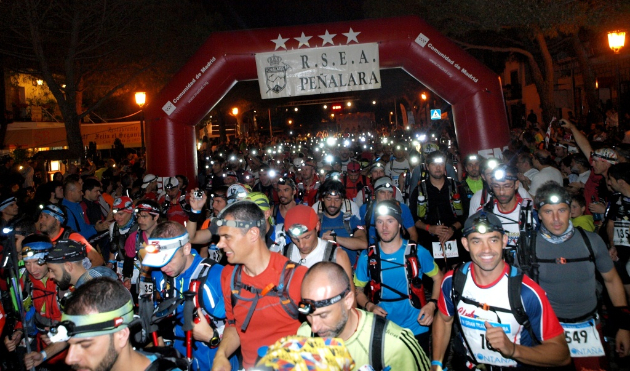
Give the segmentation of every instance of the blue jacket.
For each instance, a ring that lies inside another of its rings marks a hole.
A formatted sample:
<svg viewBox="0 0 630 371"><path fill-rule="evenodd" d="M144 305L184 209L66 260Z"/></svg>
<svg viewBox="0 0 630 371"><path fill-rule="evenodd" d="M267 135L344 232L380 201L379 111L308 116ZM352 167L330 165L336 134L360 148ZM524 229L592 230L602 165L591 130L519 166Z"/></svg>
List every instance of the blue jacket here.
<svg viewBox="0 0 630 371"><path fill-rule="evenodd" d="M66 226L70 228L83 236L87 240L91 237L95 235L97 232L94 226L87 223L84 216L83 210L80 203L71 202L64 198L62 201L62 205L66 208L67 216Z"/></svg>

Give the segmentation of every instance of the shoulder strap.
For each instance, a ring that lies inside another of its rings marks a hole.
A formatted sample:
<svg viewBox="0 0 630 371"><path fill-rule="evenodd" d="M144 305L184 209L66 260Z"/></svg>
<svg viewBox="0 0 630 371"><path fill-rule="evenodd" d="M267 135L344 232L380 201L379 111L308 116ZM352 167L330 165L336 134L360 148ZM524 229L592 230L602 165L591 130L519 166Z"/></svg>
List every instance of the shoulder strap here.
<svg viewBox="0 0 630 371"><path fill-rule="evenodd" d="M369 228L373 225L371 225L373 209L374 208L375 200L370 200L366 207L366 213L364 217L365 223L366 223L366 227L369 231Z"/></svg>
<svg viewBox="0 0 630 371"><path fill-rule="evenodd" d="M71 228L67 227L64 227L64 231L61 237L61 239L69 239L70 235L74 232Z"/></svg>
<svg viewBox="0 0 630 371"><path fill-rule="evenodd" d="M370 349L370 364L377 369L382 370L386 369L383 363L384 359L384 343L386 324L387 320L379 315L373 315L372 336L372 341Z"/></svg>
<svg viewBox="0 0 630 371"><path fill-rule="evenodd" d="M426 184L426 179L422 179L424 180L421 180L421 186L423 195L425 198L426 205L427 211L429 210L429 203L428 192ZM427 213L428 216L428 212Z"/></svg>
<svg viewBox="0 0 630 371"><path fill-rule="evenodd" d="M291 259L290 254L291 256L290 252L292 251L292 247L294 244L293 242L289 244L285 244L282 251L282 255L288 258L289 259Z"/></svg>
<svg viewBox="0 0 630 371"><path fill-rule="evenodd" d="M451 299L453 303L455 309L455 313L457 313L457 305L461 299L461 295L463 291L466 280L467 273L469 269L469 263L465 263L465 264L457 266L454 270L452 278L452 282Z"/></svg>
<svg viewBox="0 0 630 371"><path fill-rule="evenodd" d="M323 256L323 261L337 262L336 261L336 253L338 245L330 241L328 241L325 248Z"/></svg>
<svg viewBox="0 0 630 371"><path fill-rule="evenodd" d="M579 232L584 240L584 241L589 252L589 260L593 262L595 262L595 257L590 239L586 233L583 229L583 228L578 226L576 228Z"/></svg>
<svg viewBox="0 0 630 371"><path fill-rule="evenodd" d="M510 267L510 274L508 278L508 297L512 313L519 324L521 324L528 332L534 344L540 344L540 342L534 333L531 323L522 303L521 292L523 277L523 273L514 267Z"/></svg>
<svg viewBox="0 0 630 371"><path fill-rule="evenodd" d="M323 227L324 215L322 211L318 212L319 221L320 225L319 236L317 237L321 237L323 234ZM321 207L321 201L320 203L318 208Z"/></svg>
<svg viewBox="0 0 630 371"><path fill-rule="evenodd" d="M273 214L274 222L276 218L279 211L279 204L275 204L277 205L274 205Z"/></svg>

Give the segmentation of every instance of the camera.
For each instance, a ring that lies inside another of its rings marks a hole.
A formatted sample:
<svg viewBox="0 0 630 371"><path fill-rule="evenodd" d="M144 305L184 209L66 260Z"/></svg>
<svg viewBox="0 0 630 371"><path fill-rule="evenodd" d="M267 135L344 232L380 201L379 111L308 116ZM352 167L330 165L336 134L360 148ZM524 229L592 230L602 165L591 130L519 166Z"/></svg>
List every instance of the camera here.
<svg viewBox="0 0 630 371"><path fill-rule="evenodd" d="M201 199L203 197L204 193L203 191L198 189L193 192L193 196L198 199Z"/></svg>

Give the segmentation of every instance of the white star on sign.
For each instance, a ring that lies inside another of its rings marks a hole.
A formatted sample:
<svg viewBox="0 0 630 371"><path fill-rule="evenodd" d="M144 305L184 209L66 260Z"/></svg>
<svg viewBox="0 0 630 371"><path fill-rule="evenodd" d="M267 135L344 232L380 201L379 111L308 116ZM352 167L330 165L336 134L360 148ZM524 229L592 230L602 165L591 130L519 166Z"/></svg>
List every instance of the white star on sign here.
<svg viewBox="0 0 630 371"><path fill-rule="evenodd" d="M322 46L324 46L328 43L329 43L334 46L333 38L337 35L335 34L329 34L328 30L326 30L324 35L319 35L319 36L323 41Z"/></svg>
<svg viewBox="0 0 630 371"><path fill-rule="evenodd" d="M342 33L343 35L347 37L347 43L345 44L348 44L353 40L358 43L357 36L362 32L354 32L351 27L348 33Z"/></svg>
<svg viewBox="0 0 630 371"><path fill-rule="evenodd" d="M285 43L290 39L288 38L282 38L280 34L279 34L277 39L270 40L276 44L276 46L274 50L276 50L281 47L285 49L285 50L287 49Z"/></svg>
<svg viewBox="0 0 630 371"><path fill-rule="evenodd" d="M301 37L299 37L293 38L298 41L299 41L298 49L302 46L304 45L308 47L310 47L309 43L309 39L313 37L311 36L305 36L304 32L302 32Z"/></svg>

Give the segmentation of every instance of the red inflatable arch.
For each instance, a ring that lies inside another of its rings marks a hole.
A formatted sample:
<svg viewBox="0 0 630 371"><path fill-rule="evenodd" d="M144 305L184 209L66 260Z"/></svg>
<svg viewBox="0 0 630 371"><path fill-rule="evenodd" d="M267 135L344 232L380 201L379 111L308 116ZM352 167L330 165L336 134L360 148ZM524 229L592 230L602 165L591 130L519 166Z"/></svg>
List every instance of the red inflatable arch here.
<svg viewBox="0 0 630 371"><path fill-rule="evenodd" d="M398 17L393 18L217 33L212 34L205 43L150 104L146 112L147 134L148 172L161 176L185 175L195 180L197 160L194 127L238 81L258 79L254 54L269 52L310 48L325 48L324 43L337 45L372 43L378 43L380 68L401 68L451 104L461 153L477 152L484 155L498 155L510 139L500 78L490 70L436 30L417 17ZM306 35L314 36L305 44L295 39ZM334 37L319 37L334 34Z"/></svg>

